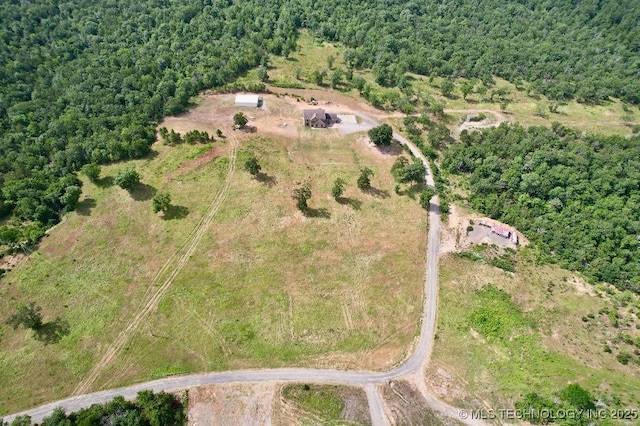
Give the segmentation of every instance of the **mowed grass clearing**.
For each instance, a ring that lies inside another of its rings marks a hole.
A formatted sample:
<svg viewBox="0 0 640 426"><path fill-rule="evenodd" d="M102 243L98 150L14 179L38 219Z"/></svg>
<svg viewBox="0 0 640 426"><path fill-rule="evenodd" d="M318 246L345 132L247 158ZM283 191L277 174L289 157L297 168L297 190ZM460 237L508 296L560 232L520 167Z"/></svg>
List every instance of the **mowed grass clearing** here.
<svg viewBox="0 0 640 426"><path fill-rule="evenodd" d="M144 184L130 194L112 184L112 175L125 164L103 167L100 187L85 181L81 201L77 211L66 216L64 222L55 227L29 258L4 277L0 283L1 340L0 359L0 411L5 412L28 407L70 394L75 384L84 376L104 350L139 308L157 272L177 249L202 215L211 197L219 188L224 172L220 163L212 163L186 173L179 172L179 165L202 152L202 146L182 146L171 148L157 144L154 148L157 157L131 162L140 173ZM43 307L44 321L52 321L58 316L69 323L71 332L58 343L45 346L31 337L31 332L21 329L15 331L3 322L19 304L33 301ZM171 192L175 218L167 221L152 213L150 196L157 189Z"/></svg>
<svg viewBox="0 0 640 426"><path fill-rule="evenodd" d="M103 376L101 387L119 386L134 377L156 377L175 372L220 370L257 367L310 366L377 369L388 368L401 360L417 330L417 320L422 307L421 299L424 264L426 216L415 201L392 194L393 182L388 170L394 160L371 151L354 136L344 138L328 132L303 130L299 140L279 141L269 138L252 138L243 144L238 160L240 164L252 152L262 165L263 179L255 180L239 166L228 197L215 219L210 231L170 291L162 300L158 310L132 339L130 347ZM307 217L298 211L291 196L292 189L303 180L310 180L313 195ZM378 191L372 194L360 192L355 185L359 169L366 165L374 169L373 185ZM349 183L341 204L330 197L331 186L338 175ZM340 160L325 162L328 155Z"/></svg>
<svg viewBox="0 0 640 426"><path fill-rule="evenodd" d="M427 217L416 201L395 195L389 170L395 158L370 149L354 135L343 137L334 131L315 131L297 128L298 116L287 118L294 131L282 137L251 134L229 131L233 110L227 97L203 100L204 111L197 108L184 116L165 121L167 126L185 131L193 127L214 132L216 127L241 140L238 161L227 197L196 250L152 314L146 319L91 389L118 386L179 373L255 367L300 366L383 369L401 361L417 331L422 304ZM15 411L69 395L154 291L153 277L187 238L221 187L229 166L227 154L231 140L213 142L213 152L200 145L154 146L155 155L134 162L145 184L130 194L110 184L110 177L125 164L104 167L102 185L85 183L79 211L71 214L43 241L36 253L4 277L0 289L2 318L8 317L18 303L33 301L42 306L46 321L60 316L70 324L70 333L55 344L44 346L23 329L15 331L3 324L0 357L0 412ZM305 217L297 210L290 193L296 184L308 178L312 185L311 215ZM175 208L169 221L151 212L151 195L157 190L169 191ZM363 193L354 185L361 166L374 169L373 185L378 191ZM241 168L250 153L256 154L265 173L258 181ZM330 198L331 187L337 175L348 181L342 204ZM267 107L288 115L286 102L273 99Z"/></svg>
<svg viewBox="0 0 640 426"><path fill-rule="evenodd" d="M593 289L572 273L553 266L536 266L520 257L515 274L453 255L446 255L440 262L439 318L436 344L426 381L440 397L459 406L500 409L513 407L514 403L531 391L550 398L570 383L578 383L603 402L617 408L637 408L640 401L640 379L636 376L637 366L632 362L624 366L616 360L616 354L622 351L633 352L633 343L624 343L617 337L626 334L637 340L637 301L618 303L628 296ZM619 324L615 327L603 309L620 314ZM611 345L613 353L604 351L606 343Z"/></svg>

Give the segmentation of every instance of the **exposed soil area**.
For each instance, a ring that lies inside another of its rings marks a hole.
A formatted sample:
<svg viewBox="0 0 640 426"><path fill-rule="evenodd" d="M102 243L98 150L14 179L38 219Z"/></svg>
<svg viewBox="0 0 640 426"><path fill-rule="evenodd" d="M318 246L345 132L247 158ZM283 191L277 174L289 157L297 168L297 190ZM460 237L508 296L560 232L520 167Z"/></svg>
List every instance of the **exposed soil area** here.
<svg viewBox="0 0 640 426"><path fill-rule="evenodd" d="M457 425L462 424L455 420L441 415L429 409L427 403L418 390L408 382L403 380L394 380L380 387L382 396L384 400L389 418L392 425Z"/></svg>
<svg viewBox="0 0 640 426"><path fill-rule="evenodd" d="M233 424L250 425L260 425L271 424L276 385L271 383L261 383L257 384L237 384L217 385L194 388L189 391L188 424L194 426L213 426L217 425L224 426Z"/></svg>
<svg viewBox="0 0 640 426"><path fill-rule="evenodd" d="M448 220L443 226L440 255L453 252L460 252L474 245L483 244L495 245L502 248L510 248L515 249L519 246L524 246L528 244L528 240L512 226L503 223L483 216L468 213L457 206L452 204ZM518 238L518 243L514 244L511 238L507 238L492 232L492 227L497 227L502 228L516 234Z"/></svg>
<svg viewBox="0 0 640 426"><path fill-rule="evenodd" d="M6 270L11 269L15 267L27 257L27 255L22 253L18 253L16 254L7 255L0 257L0 269L4 269Z"/></svg>

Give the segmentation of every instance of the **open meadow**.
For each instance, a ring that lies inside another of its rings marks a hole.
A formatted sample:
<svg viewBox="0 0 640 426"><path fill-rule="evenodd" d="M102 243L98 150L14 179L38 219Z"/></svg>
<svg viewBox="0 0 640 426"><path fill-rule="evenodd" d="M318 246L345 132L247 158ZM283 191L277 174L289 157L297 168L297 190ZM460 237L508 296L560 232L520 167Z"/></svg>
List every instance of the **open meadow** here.
<svg viewBox="0 0 640 426"><path fill-rule="evenodd" d="M532 263L530 253L527 249L518 256L515 273L452 254L443 255L440 262L440 283L438 328L435 348L425 381L435 395L460 407L494 409L511 408L528 393L533 392L547 398L556 398L559 391L571 383L578 383L590 391L595 398L611 408L636 409L640 403L640 380L637 376L639 333L640 321L637 315L640 304L636 296L628 292L622 293L608 286L593 287L574 274L551 265L541 266ZM624 364L620 362L620 354L630 354L630 360Z"/></svg>
<svg viewBox="0 0 640 426"><path fill-rule="evenodd" d="M177 131L222 129L226 136L208 144L166 146L158 141L150 157L129 163L139 171L142 183L129 193L114 185L111 178L124 164L105 166L97 185L85 181L78 211L68 215L27 259L5 276L0 290L1 312L11 312L16 305L32 301L43 307L45 322L59 318L68 324L68 331L57 343L46 344L31 337L31 332L2 325L2 348L0 352L1 412L13 411L71 394L80 381L91 391L181 373L256 367L296 366L330 366L336 368L387 369L404 358L417 330L421 306L427 216L415 200L395 195L389 170L396 157L370 148L357 133L344 137L335 130L303 130L298 108L289 101L267 96L265 110L245 110L257 132L232 131L233 95L202 98L200 106L183 116L170 118L160 125ZM291 190L307 179L313 193L306 216L296 209ZM164 216L152 212L151 197L158 191L170 192L173 205ZM355 187L360 168L373 169L372 190L364 192ZM263 172L255 179L242 167L249 155L256 155ZM340 203L329 195L336 176L348 182ZM125 342L99 370L91 370L115 341ZM143 312L142 320L129 330L125 328ZM280 127L278 120L286 120L288 127Z"/></svg>

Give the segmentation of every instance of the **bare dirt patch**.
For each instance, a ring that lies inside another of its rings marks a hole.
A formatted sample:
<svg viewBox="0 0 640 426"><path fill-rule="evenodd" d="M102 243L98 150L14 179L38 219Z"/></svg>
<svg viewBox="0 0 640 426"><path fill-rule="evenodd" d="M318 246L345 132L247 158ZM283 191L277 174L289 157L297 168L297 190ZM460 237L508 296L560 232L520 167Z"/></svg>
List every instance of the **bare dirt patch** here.
<svg viewBox="0 0 640 426"><path fill-rule="evenodd" d="M217 425L224 426L232 424L253 425L260 425L271 424L276 385L271 383L261 383L257 384L233 384L206 386L192 389L189 392L188 424L192 426L213 426Z"/></svg>
<svg viewBox="0 0 640 426"><path fill-rule="evenodd" d="M483 244L495 245L502 248L510 248L515 249L519 246L526 246L529 242L524 236L513 227L507 224L482 216L470 213L465 211L456 205L452 205L448 220L443 226L440 255L453 252L460 252L474 245ZM510 231L518 236L518 244L514 244L510 238L506 238L492 232L492 226L500 227Z"/></svg>
<svg viewBox="0 0 640 426"><path fill-rule="evenodd" d="M402 425L406 424L415 425L459 425L460 423L450 418L444 416L430 409L427 403L419 391L411 384L404 380L395 380L379 387L392 425Z"/></svg>
<svg viewBox="0 0 640 426"><path fill-rule="evenodd" d="M11 269L15 267L20 264L23 260L27 258L27 255L22 253L16 253L18 254L5 255L0 258L0 269Z"/></svg>

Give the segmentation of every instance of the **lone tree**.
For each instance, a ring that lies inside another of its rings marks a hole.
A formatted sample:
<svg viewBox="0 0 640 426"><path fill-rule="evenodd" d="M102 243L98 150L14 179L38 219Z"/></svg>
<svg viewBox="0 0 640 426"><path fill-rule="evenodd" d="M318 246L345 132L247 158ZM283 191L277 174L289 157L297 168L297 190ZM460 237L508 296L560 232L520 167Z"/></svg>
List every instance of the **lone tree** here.
<svg viewBox="0 0 640 426"><path fill-rule="evenodd" d="M268 69L264 66L261 66L258 70L257 75L261 82L266 82L269 80L269 76L267 70Z"/></svg>
<svg viewBox="0 0 640 426"><path fill-rule="evenodd" d="M361 171L360 175L357 180L357 185L359 189L363 190L367 190L371 188L371 183L370 179L374 174L373 172L370 168L366 167L361 170Z"/></svg>
<svg viewBox="0 0 640 426"><path fill-rule="evenodd" d="M417 184L424 182L426 171L424 164L419 158L415 158L413 162L405 168L405 175L404 177L406 182L413 182Z"/></svg>
<svg viewBox="0 0 640 426"><path fill-rule="evenodd" d="M333 55L329 55L327 58L327 64L329 68L329 69L333 69L334 61L335 61L335 57Z"/></svg>
<svg viewBox="0 0 640 426"><path fill-rule="evenodd" d="M426 169L423 162L416 157L411 164L405 157L399 157L391 168L391 172L397 182L402 183L406 183L413 182L417 184L424 182L424 178L426 173Z"/></svg>
<svg viewBox="0 0 640 426"><path fill-rule="evenodd" d="M40 306L36 306L34 302L30 302L29 305L20 305L15 313L7 320L7 324L11 325L15 331L20 326L30 329L37 332L43 328L43 317L41 313L42 308Z"/></svg>
<svg viewBox="0 0 640 426"><path fill-rule="evenodd" d="M309 182L306 181L298 187L294 189L292 195L296 202L296 207L304 213L308 210L308 206L307 202L311 197L312 195Z"/></svg>
<svg viewBox="0 0 640 426"><path fill-rule="evenodd" d="M473 90L474 86L473 82L467 80L461 85L460 89L462 93L464 101L467 97Z"/></svg>
<svg viewBox="0 0 640 426"><path fill-rule="evenodd" d="M152 201L153 209L154 213L157 213L161 211L164 213L168 210L170 206L171 200L170 194L167 192L159 192L153 197Z"/></svg>
<svg viewBox="0 0 640 426"><path fill-rule="evenodd" d="M81 172L83 174L87 177L90 181L95 183L99 179L100 171L101 173L101 168L98 164L94 163L90 163L82 167Z"/></svg>
<svg viewBox="0 0 640 426"><path fill-rule="evenodd" d="M370 130L369 130L368 134L371 140L375 145L380 146L386 146L390 145L392 140L393 132L392 128L387 124L383 124Z"/></svg>
<svg viewBox="0 0 640 426"><path fill-rule="evenodd" d="M126 190L130 190L131 189L140 182L140 177L137 171L132 167L125 167L117 172L114 178L115 184Z"/></svg>
<svg viewBox="0 0 640 426"><path fill-rule="evenodd" d="M337 200L343 195L346 184L346 183L342 178L338 177L334 182L332 189L332 196L333 196L335 200Z"/></svg>
<svg viewBox="0 0 640 426"><path fill-rule="evenodd" d="M454 88L455 90L455 85L451 79L448 78L443 81L441 85L441 89L442 95L448 98L450 98L453 94Z"/></svg>
<svg viewBox="0 0 640 426"><path fill-rule="evenodd" d="M327 72L324 70L320 71L319 69L315 69L311 74L311 78L312 82L319 86L323 86L324 79L327 75Z"/></svg>
<svg viewBox="0 0 640 426"><path fill-rule="evenodd" d="M240 128L244 127L247 124L248 120L244 113L242 112L238 112L234 115L233 119L235 127Z"/></svg>
<svg viewBox="0 0 640 426"><path fill-rule="evenodd" d="M244 169L248 172L253 176L257 176L260 172L261 171L261 167L256 157L252 155L252 156L245 161L244 165Z"/></svg>
<svg viewBox="0 0 640 426"><path fill-rule="evenodd" d="M394 178L396 182L405 183L405 170L409 163L408 159L404 156L400 156L394 163L391 169L391 173Z"/></svg>

